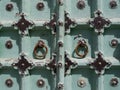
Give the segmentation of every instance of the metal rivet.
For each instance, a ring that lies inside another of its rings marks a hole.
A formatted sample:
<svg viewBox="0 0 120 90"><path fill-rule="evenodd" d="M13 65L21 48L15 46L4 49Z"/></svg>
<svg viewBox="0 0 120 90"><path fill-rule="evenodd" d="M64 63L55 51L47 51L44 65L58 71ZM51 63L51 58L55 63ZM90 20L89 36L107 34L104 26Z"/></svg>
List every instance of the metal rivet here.
<svg viewBox="0 0 120 90"><path fill-rule="evenodd" d="M6 6L6 10L9 11L11 11L13 9L13 5L11 4L7 4Z"/></svg>
<svg viewBox="0 0 120 90"><path fill-rule="evenodd" d="M6 86L11 87L13 86L13 81L11 79L7 79L5 82Z"/></svg>
<svg viewBox="0 0 120 90"><path fill-rule="evenodd" d="M63 5L63 0L58 0L59 5Z"/></svg>
<svg viewBox="0 0 120 90"><path fill-rule="evenodd" d="M60 67L62 67L62 63L60 62L58 63L58 67L62 68Z"/></svg>
<svg viewBox="0 0 120 90"><path fill-rule="evenodd" d="M80 0L77 4L77 6L80 10L81 9L85 8L85 2L82 0Z"/></svg>
<svg viewBox="0 0 120 90"><path fill-rule="evenodd" d="M117 6L117 2L113 0L109 3L111 8L115 8Z"/></svg>
<svg viewBox="0 0 120 90"><path fill-rule="evenodd" d="M63 89L64 85L61 83L58 84L58 89Z"/></svg>
<svg viewBox="0 0 120 90"><path fill-rule="evenodd" d="M12 43L13 42L9 40L5 42L7 43L5 44L6 48L11 49L13 47Z"/></svg>
<svg viewBox="0 0 120 90"><path fill-rule="evenodd" d="M37 86L39 87L43 87L45 84L44 80L43 79L39 79L37 82Z"/></svg>
<svg viewBox="0 0 120 90"><path fill-rule="evenodd" d="M63 47L63 42L59 41L61 42L58 42L59 47Z"/></svg>
<svg viewBox="0 0 120 90"><path fill-rule="evenodd" d="M118 84L118 79L116 78L112 78L110 82L111 86L117 86Z"/></svg>
<svg viewBox="0 0 120 90"><path fill-rule="evenodd" d="M118 44L118 40L114 39L112 39L110 44L111 44L112 47L116 47Z"/></svg>
<svg viewBox="0 0 120 90"><path fill-rule="evenodd" d="M79 79L81 80L78 80L77 84L78 82L78 86L80 86L82 88L86 86L86 83L84 79Z"/></svg>
<svg viewBox="0 0 120 90"><path fill-rule="evenodd" d="M42 10L44 8L44 4L41 2L37 4L37 8L38 10Z"/></svg>
<svg viewBox="0 0 120 90"><path fill-rule="evenodd" d="M63 22L59 21L58 24L59 26L63 26Z"/></svg>

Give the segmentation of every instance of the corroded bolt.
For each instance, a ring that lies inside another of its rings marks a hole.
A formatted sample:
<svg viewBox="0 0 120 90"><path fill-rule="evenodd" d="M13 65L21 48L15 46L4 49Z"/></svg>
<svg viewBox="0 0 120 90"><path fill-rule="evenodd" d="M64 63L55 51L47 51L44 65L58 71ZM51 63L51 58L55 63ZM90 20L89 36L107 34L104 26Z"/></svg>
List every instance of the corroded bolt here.
<svg viewBox="0 0 120 90"><path fill-rule="evenodd" d="M11 11L13 8L13 4L7 4L6 6L6 10L9 11Z"/></svg>
<svg viewBox="0 0 120 90"><path fill-rule="evenodd" d="M110 3L110 7L113 8L115 8L117 6L117 2L114 0L112 0Z"/></svg>
<svg viewBox="0 0 120 90"><path fill-rule="evenodd" d="M5 82L6 86L11 87L13 86L13 81L11 79L7 79Z"/></svg>
<svg viewBox="0 0 120 90"><path fill-rule="evenodd" d="M118 79L116 78L112 78L110 82L111 86L117 86L118 84Z"/></svg>
<svg viewBox="0 0 120 90"><path fill-rule="evenodd" d="M112 40L111 41L111 45L112 47L116 47L118 44L118 40L114 39Z"/></svg>
<svg viewBox="0 0 120 90"><path fill-rule="evenodd" d="M42 10L44 8L44 4L41 2L39 3L38 3L36 7L37 7L38 10Z"/></svg>
<svg viewBox="0 0 120 90"><path fill-rule="evenodd" d="M5 42L7 43L5 44L6 48L11 49L13 45L12 46L12 41L9 40Z"/></svg>
<svg viewBox="0 0 120 90"><path fill-rule="evenodd" d="M37 86L39 87L43 87L45 84L44 80L43 79L39 79L37 82Z"/></svg>
<svg viewBox="0 0 120 90"><path fill-rule="evenodd" d="M81 0L77 3L77 7L80 9L83 9L85 6L85 2L82 0Z"/></svg>

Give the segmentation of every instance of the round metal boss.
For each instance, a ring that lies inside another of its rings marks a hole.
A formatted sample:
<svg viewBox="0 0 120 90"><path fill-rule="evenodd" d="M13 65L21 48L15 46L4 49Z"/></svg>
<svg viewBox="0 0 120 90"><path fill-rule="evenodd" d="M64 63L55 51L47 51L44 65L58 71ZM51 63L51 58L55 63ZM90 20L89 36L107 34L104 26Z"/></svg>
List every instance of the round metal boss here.
<svg viewBox="0 0 120 90"><path fill-rule="evenodd" d="M6 6L6 10L9 11L11 11L13 8L13 4L7 4Z"/></svg>
<svg viewBox="0 0 120 90"><path fill-rule="evenodd" d="M43 87L45 85L45 81L43 79L39 79L37 82L37 86L39 87Z"/></svg>
<svg viewBox="0 0 120 90"><path fill-rule="evenodd" d="M6 86L8 87L12 87L13 85L13 81L11 79L7 79L5 82Z"/></svg>
<svg viewBox="0 0 120 90"><path fill-rule="evenodd" d="M38 10L42 10L44 7L44 3L40 2L39 2L36 7L37 7Z"/></svg>

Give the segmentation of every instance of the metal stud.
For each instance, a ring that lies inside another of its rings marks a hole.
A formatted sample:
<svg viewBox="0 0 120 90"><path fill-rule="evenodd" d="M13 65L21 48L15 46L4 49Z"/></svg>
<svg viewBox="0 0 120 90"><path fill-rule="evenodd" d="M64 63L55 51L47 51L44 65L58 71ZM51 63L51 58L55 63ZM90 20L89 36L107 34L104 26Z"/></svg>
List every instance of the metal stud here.
<svg viewBox="0 0 120 90"><path fill-rule="evenodd" d="M63 0L58 0L59 5L63 5Z"/></svg>
<svg viewBox="0 0 120 90"><path fill-rule="evenodd" d="M13 8L13 4L7 4L6 6L6 10L9 11L11 11Z"/></svg>
<svg viewBox="0 0 120 90"><path fill-rule="evenodd" d="M61 62L59 62L58 65L59 69L60 68L63 66Z"/></svg>
<svg viewBox="0 0 120 90"><path fill-rule="evenodd" d="M39 79L37 82L37 86L39 87L43 87L45 85L45 81L43 79Z"/></svg>
<svg viewBox="0 0 120 90"><path fill-rule="evenodd" d="M44 8L44 4L41 2L39 2L36 7L37 7L38 10L42 10Z"/></svg>
<svg viewBox="0 0 120 90"><path fill-rule="evenodd" d="M109 3L111 8L115 8L117 6L117 2L115 0L111 0L110 3Z"/></svg>
<svg viewBox="0 0 120 90"><path fill-rule="evenodd" d="M9 40L5 42L7 43L5 44L6 48L11 49L13 47L12 43L13 42Z"/></svg>
<svg viewBox="0 0 120 90"><path fill-rule="evenodd" d="M86 86L86 81L83 79L79 79L81 80L78 80L77 84L78 82L78 86L80 86L82 88Z"/></svg>
<svg viewBox="0 0 120 90"><path fill-rule="evenodd" d="M58 84L58 89L63 89L64 85L61 83Z"/></svg>
<svg viewBox="0 0 120 90"><path fill-rule="evenodd" d="M12 87L13 85L13 81L11 79L7 79L5 82L6 86L8 87Z"/></svg>
<svg viewBox="0 0 120 90"><path fill-rule="evenodd" d="M118 78L112 78L110 82L111 86L117 86L119 82L118 83Z"/></svg>
<svg viewBox="0 0 120 90"><path fill-rule="evenodd" d="M82 0L80 0L77 4L77 6L80 10L81 9L85 8L85 2Z"/></svg>
<svg viewBox="0 0 120 90"><path fill-rule="evenodd" d="M63 42L61 41L59 41L58 44L59 47L63 47Z"/></svg>
<svg viewBox="0 0 120 90"><path fill-rule="evenodd" d="M116 39L112 39L110 43L110 44L112 47L116 47L118 44L118 40Z"/></svg>

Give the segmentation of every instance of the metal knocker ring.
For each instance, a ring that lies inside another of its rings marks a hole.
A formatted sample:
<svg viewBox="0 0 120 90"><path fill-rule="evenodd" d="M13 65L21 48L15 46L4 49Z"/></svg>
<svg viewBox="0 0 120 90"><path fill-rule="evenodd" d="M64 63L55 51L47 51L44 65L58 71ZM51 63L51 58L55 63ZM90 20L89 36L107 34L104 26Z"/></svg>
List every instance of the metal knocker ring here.
<svg viewBox="0 0 120 90"><path fill-rule="evenodd" d="M75 49L76 54L81 58L83 58L87 55L88 51L88 46L86 44L85 40L80 40L78 43L78 44ZM80 48L84 48L85 50L84 49L84 54L80 54L79 51Z"/></svg>
<svg viewBox="0 0 120 90"><path fill-rule="evenodd" d="M35 58L40 59L44 59L48 51L48 49L45 44L41 39L40 42L39 40L35 47L33 52L35 56ZM40 48L45 49L45 51L42 55L38 55L38 51L36 51Z"/></svg>

